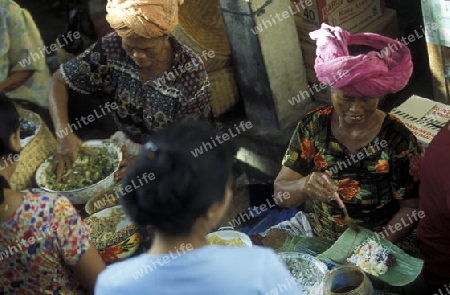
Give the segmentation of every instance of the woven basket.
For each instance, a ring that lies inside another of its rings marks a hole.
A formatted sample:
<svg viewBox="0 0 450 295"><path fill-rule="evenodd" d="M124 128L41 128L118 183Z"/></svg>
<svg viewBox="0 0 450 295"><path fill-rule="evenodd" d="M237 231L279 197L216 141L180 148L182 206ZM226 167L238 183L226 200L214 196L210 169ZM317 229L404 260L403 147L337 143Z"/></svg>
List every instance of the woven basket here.
<svg viewBox="0 0 450 295"><path fill-rule="evenodd" d="M217 71L208 73L209 78L211 86L212 101L211 103L212 111L215 116L219 116L237 104L240 100L235 78L232 67L228 67Z"/></svg>
<svg viewBox="0 0 450 295"><path fill-rule="evenodd" d="M30 111L18 108L19 116L40 125L40 129L37 135L21 150L20 159L15 171L11 178L9 183L12 189L18 191L33 187L35 184L35 173L40 164L56 151L56 139L50 131L43 120L37 115Z"/></svg>
<svg viewBox="0 0 450 295"><path fill-rule="evenodd" d="M207 71L214 71L225 67L231 64L231 51L227 34L224 26L219 8L219 0L189 0L180 6L179 15L179 26L176 27L173 34L181 43L191 48L197 53L201 55L203 51L214 51L215 55L212 59L208 57L203 60Z"/></svg>

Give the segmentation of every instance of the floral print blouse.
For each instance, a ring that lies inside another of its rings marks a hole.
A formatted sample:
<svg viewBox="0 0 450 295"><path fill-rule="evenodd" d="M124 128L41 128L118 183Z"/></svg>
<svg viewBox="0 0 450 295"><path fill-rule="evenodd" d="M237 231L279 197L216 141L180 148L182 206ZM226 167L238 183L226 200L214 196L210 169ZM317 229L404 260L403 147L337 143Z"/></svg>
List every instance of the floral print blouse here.
<svg viewBox="0 0 450 295"><path fill-rule="evenodd" d="M0 294L18 294L22 295L43 294L86 294L79 282L72 276L72 272L67 266L76 265L90 245L89 230L67 198L60 196L37 193L27 193L21 205L9 220L0 222Z"/></svg>
<svg viewBox="0 0 450 295"><path fill-rule="evenodd" d="M369 144L352 154L336 139L331 131L331 115L334 109L330 106L316 109L307 114L298 125L292 137L282 163L285 166L305 176L313 172L328 172L338 187L338 191L346 204L349 214L357 223L366 228L377 232L390 221L399 208L398 200L418 197L418 192L421 157L417 141L414 135L396 118L391 115L386 115L379 133ZM343 212L335 200L327 204L313 199L312 203L315 216L321 230L317 235L333 240L340 236L346 229Z"/></svg>
<svg viewBox="0 0 450 295"><path fill-rule="evenodd" d="M210 104L211 97L209 89L210 83L202 61L199 56L186 46L182 45L171 36L170 40L175 53L175 61L170 70L160 77L141 83L139 75L139 68L123 49L121 38L114 32L105 36L80 55L61 65L60 70L63 77L71 89L83 94L88 94L98 91L106 91L112 94L112 102L117 103L117 109L112 110L115 121L119 129L132 141L139 144L145 143L149 135L168 124L185 118L198 119L204 119L212 122L212 114Z"/></svg>

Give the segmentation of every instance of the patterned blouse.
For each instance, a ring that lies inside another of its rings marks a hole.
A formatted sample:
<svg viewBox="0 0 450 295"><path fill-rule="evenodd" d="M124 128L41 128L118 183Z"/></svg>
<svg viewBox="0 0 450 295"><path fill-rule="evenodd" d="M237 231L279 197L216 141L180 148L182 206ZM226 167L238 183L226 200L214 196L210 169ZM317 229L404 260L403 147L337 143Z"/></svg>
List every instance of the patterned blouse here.
<svg viewBox="0 0 450 295"><path fill-rule="evenodd" d="M186 118L212 120L212 114L210 104L209 80L202 61L199 56L187 47L177 42L174 37L169 37L175 53L175 60L170 71L159 77L142 83L139 78L139 68L123 49L121 38L114 32L105 36L80 55L61 65L61 73L70 88L82 94L88 94L101 90L112 92L112 101L117 103L118 108L112 111L115 121L120 131L124 132L129 139L136 143L143 144L152 132L163 127L169 123Z"/></svg>
<svg viewBox="0 0 450 295"><path fill-rule="evenodd" d="M48 83L50 79L50 73L45 61L45 47L38 29L29 12L21 7L13 1L7 0L0 0L0 82L5 80L14 72L31 70L35 73L25 82L14 90L6 93L10 98L21 99L35 103L44 108L48 108Z"/></svg>
<svg viewBox="0 0 450 295"><path fill-rule="evenodd" d="M352 154L336 139L331 131L331 115L334 108L330 106L316 109L307 114L298 125L291 139L290 144L282 162L283 165L305 176L313 172L323 172L328 171L338 187L338 191L346 204L349 214L357 223L366 228L377 232L390 221L399 208L398 200L418 197L418 192L421 157L416 138L398 119L391 115L386 115L379 133L369 144ZM344 222L344 216L336 201L325 203L313 199L312 203L315 217L314 226L317 235L334 240L342 234L347 227Z"/></svg>
<svg viewBox="0 0 450 295"><path fill-rule="evenodd" d="M9 220L0 222L0 290L4 290L4 294L19 294L23 295L42 294L85 294L79 282L72 276L72 272L67 266L76 265L90 245L89 232L87 225L83 222L67 198L60 196L36 193L27 193L22 204Z"/></svg>

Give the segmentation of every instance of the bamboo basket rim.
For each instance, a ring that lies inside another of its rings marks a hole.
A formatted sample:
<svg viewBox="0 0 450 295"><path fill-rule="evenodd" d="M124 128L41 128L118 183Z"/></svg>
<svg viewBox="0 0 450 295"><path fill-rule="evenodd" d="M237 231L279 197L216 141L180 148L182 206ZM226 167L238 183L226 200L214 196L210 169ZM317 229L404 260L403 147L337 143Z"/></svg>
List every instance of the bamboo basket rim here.
<svg viewBox="0 0 450 295"><path fill-rule="evenodd" d="M189 0L179 7L179 26L182 27L186 34L203 47L212 50L217 54L230 55L231 51L227 33L224 25L219 7L219 0L196 0L198 1Z"/></svg>
<svg viewBox="0 0 450 295"><path fill-rule="evenodd" d="M27 118L34 117L29 114L35 114L37 119L39 118L40 129L33 139L25 146L21 150L21 158L10 180L11 187L15 190L22 191L20 190L31 188L34 184L35 177L34 176L36 171L39 166L48 156L56 151L56 140L42 118L37 114L29 110L17 107L18 112L21 118L24 114L28 114Z"/></svg>

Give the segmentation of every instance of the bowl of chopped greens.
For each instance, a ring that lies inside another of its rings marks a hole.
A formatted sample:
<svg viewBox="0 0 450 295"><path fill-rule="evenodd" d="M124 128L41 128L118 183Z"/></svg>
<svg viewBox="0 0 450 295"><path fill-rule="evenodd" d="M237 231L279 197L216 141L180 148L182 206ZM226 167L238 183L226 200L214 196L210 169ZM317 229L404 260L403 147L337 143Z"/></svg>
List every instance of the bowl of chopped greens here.
<svg viewBox="0 0 450 295"><path fill-rule="evenodd" d="M119 260L127 258L134 254L139 247L141 238L138 232L137 226L126 215L121 205L107 208L93 214L85 219L85 222L89 229L91 240L94 245L105 262L108 263L116 262Z"/></svg>
<svg viewBox="0 0 450 295"><path fill-rule="evenodd" d="M294 252L281 252L277 254L279 257L286 266L295 280L295 282L298 286L302 286L303 294L308 295L315 290L322 284L325 277L328 272L328 268L326 264L322 262L318 259L311 255Z"/></svg>
<svg viewBox="0 0 450 295"><path fill-rule="evenodd" d="M57 181L56 174L53 170L55 157L51 156L44 161L39 167L36 172L36 184L43 190L52 193L60 194L65 196L74 204L86 204L89 199L101 191L114 185L114 173L118 170L120 161L122 160L122 154L120 148L112 142L99 140L91 140L86 142L82 145L89 148L93 152L89 155L80 153L71 168L65 170L60 182Z"/></svg>

